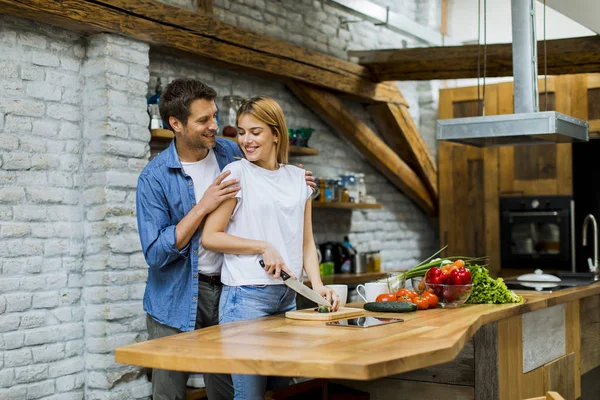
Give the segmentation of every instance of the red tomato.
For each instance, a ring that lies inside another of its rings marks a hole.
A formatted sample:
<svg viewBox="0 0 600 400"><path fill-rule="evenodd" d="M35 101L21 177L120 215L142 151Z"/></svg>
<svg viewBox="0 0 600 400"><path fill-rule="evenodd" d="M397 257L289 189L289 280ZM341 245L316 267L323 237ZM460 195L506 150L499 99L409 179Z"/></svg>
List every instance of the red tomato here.
<svg viewBox="0 0 600 400"><path fill-rule="evenodd" d="M427 298L423 297L420 297L416 299L416 304L419 310L425 310L429 308L429 302Z"/></svg>
<svg viewBox="0 0 600 400"><path fill-rule="evenodd" d="M437 307L439 299L438 298L434 293L428 292L424 292L422 296L423 297L427 299L429 303L429 308L433 308Z"/></svg>
<svg viewBox="0 0 600 400"><path fill-rule="evenodd" d="M376 298L376 302L392 302L396 301L396 296L393 294L381 294Z"/></svg>
<svg viewBox="0 0 600 400"><path fill-rule="evenodd" d="M399 296L396 301L401 302L409 302L413 303L413 299L409 296L407 295L403 295L405 296Z"/></svg>
<svg viewBox="0 0 600 400"><path fill-rule="evenodd" d="M411 302L414 298L418 297L418 295L415 291L403 288L396 292L396 296L399 298L407 297L411 299Z"/></svg>

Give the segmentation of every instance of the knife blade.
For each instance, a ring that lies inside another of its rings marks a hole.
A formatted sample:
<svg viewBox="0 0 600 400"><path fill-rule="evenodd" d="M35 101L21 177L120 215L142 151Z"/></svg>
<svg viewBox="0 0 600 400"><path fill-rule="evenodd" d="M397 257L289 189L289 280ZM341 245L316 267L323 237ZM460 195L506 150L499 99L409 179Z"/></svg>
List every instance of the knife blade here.
<svg viewBox="0 0 600 400"><path fill-rule="evenodd" d="M324 298L318 293L292 277L283 270L279 272L282 278L285 285L299 294L312 301L320 305L331 306L325 298ZM258 261L264 270L265 265L263 260Z"/></svg>

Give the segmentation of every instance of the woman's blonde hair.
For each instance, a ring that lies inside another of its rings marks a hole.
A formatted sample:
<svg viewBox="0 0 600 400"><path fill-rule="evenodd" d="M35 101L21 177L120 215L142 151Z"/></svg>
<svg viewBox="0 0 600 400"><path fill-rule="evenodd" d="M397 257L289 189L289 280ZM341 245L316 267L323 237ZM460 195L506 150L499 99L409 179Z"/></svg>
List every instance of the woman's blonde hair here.
<svg viewBox="0 0 600 400"><path fill-rule="evenodd" d="M276 144L277 162L283 164L288 164L288 149L289 145L287 124L281 107L274 99L264 96L259 96L245 100L237 111L236 124L238 123L240 117L244 114L249 114L268 126L269 126L273 133L278 139Z"/></svg>

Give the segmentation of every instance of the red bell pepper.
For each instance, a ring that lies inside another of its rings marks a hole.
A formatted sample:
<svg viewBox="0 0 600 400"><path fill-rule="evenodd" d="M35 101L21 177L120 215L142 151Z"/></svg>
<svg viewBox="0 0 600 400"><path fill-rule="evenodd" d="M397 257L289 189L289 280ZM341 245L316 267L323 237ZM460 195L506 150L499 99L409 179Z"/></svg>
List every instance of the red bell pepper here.
<svg viewBox="0 0 600 400"><path fill-rule="evenodd" d="M433 284L442 284L446 283L447 275L443 273L441 269L437 267L432 267L427 271L425 279L426 283Z"/></svg>
<svg viewBox="0 0 600 400"><path fill-rule="evenodd" d="M462 267L457 269L456 269L451 272L448 278L448 284L453 285L466 285L471 283L471 274L466 268Z"/></svg>

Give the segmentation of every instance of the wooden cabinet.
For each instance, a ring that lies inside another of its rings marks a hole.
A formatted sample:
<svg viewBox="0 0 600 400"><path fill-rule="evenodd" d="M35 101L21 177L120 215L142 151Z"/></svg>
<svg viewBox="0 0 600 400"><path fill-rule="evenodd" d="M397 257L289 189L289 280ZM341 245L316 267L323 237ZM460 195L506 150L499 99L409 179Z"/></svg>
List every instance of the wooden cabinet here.
<svg viewBox="0 0 600 400"><path fill-rule="evenodd" d="M500 166L500 196L506 196L565 195L572 195L573 191L572 172L572 144L542 144L544 145L508 146L499 148ZM544 90L545 86L543 78L539 80L539 103L541 111L556 111L579 118L584 118L582 102L585 95L583 75L576 76L567 75L547 78L547 97ZM510 114L514 112L513 103L513 82L506 82L498 85L499 107L499 114Z"/></svg>
<svg viewBox="0 0 600 400"><path fill-rule="evenodd" d="M441 246L449 245L445 255L490 256L489 268L492 273L498 274L500 250L498 244L500 239L499 224L498 167L498 148L481 149L476 147L440 141L438 151L440 230ZM449 89L440 91L439 119L467 117L481 115L476 86L467 88ZM496 115L498 111L498 89L496 85L486 87L486 115Z"/></svg>
<svg viewBox="0 0 600 400"><path fill-rule="evenodd" d="M447 253L474 256L487 255L490 259L488 268L492 274L498 275L500 271L500 233L499 196L569 195L573 195L572 144L556 144L499 147L483 149L440 141L438 153L440 228L441 246L448 245ZM541 110L552 110L590 121L590 137L600 136L600 73L549 77L546 82L541 77L539 84ZM441 89L439 104L439 119L467 117L481 115L478 99L477 87ZM486 115L513 114L513 82L506 82L486 86Z"/></svg>

